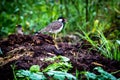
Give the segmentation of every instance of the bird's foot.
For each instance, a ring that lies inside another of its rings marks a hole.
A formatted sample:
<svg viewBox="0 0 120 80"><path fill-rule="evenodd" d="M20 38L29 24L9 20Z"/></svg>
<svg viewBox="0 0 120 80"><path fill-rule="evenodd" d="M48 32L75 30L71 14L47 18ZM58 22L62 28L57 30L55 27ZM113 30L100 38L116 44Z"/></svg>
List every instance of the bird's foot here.
<svg viewBox="0 0 120 80"><path fill-rule="evenodd" d="M55 44L55 48L59 50L59 48L57 44Z"/></svg>

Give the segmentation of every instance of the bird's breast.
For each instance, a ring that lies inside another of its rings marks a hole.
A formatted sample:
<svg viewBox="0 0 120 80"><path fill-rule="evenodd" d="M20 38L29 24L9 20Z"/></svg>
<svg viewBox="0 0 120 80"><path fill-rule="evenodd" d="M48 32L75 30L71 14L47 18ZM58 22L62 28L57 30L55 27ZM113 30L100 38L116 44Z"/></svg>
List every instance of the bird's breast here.
<svg viewBox="0 0 120 80"><path fill-rule="evenodd" d="M53 29L52 29L48 32L53 33L59 33L63 28L63 23L61 27L58 27L60 28L55 30Z"/></svg>

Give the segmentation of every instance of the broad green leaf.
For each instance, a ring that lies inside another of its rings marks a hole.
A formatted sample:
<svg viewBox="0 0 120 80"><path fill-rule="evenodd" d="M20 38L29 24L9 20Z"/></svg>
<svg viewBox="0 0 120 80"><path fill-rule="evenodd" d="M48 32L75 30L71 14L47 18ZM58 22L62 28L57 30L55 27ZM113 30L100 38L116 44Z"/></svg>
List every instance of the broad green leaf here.
<svg viewBox="0 0 120 80"><path fill-rule="evenodd" d="M33 65L30 67L30 71L33 72L39 72L40 70L40 66L38 65Z"/></svg>
<svg viewBox="0 0 120 80"><path fill-rule="evenodd" d="M67 72L70 68L72 68L71 64L67 62L60 62L56 63L56 62L50 65L42 71L45 72L46 72L50 70L58 70Z"/></svg>
<svg viewBox="0 0 120 80"><path fill-rule="evenodd" d="M19 79L21 76L22 78L26 78L26 77L31 80L45 80L46 78L42 72L40 72L34 73L27 70L18 70L18 73L17 71L16 75Z"/></svg>
<svg viewBox="0 0 120 80"><path fill-rule="evenodd" d="M30 75L30 79L33 80L45 80L46 78L42 72L37 72L39 73L33 73Z"/></svg>
<svg viewBox="0 0 120 80"><path fill-rule="evenodd" d="M60 73L60 75L56 74L54 74L53 78L59 80L65 80L65 75L61 75Z"/></svg>
<svg viewBox="0 0 120 80"><path fill-rule="evenodd" d="M97 78L97 75L93 73L89 72L86 72L85 75L86 77L94 80Z"/></svg>
<svg viewBox="0 0 120 80"><path fill-rule="evenodd" d="M46 58L45 61L55 61L57 58L57 56L53 56L55 57L50 58L52 57L48 58Z"/></svg>
<svg viewBox="0 0 120 80"><path fill-rule="evenodd" d="M67 78L69 80L77 80L76 77L71 74L65 72L57 71L50 71L46 73L50 76L53 76L53 78L59 80L63 80Z"/></svg>
<svg viewBox="0 0 120 80"><path fill-rule="evenodd" d="M43 70L43 72L46 72L50 70L54 70L58 68L59 66L59 64L55 63L48 66L48 67Z"/></svg>
<svg viewBox="0 0 120 80"><path fill-rule="evenodd" d="M104 77L104 79L117 80L116 77L115 77L111 74L105 71L100 67L95 67L94 70L97 70L100 74L101 72L101 77Z"/></svg>
<svg viewBox="0 0 120 80"><path fill-rule="evenodd" d="M116 40L116 41L120 46L120 40Z"/></svg>
<svg viewBox="0 0 120 80"><path fill-rule="evenodd" d="M71 60L70 59L64 56L53 56L55 57L44 59L47 61L53 61L58 60L66 62Z"/></svg>
<svg viewBox="0 0 120 80"><path fill-rule="evenodd" d="M60 56L61 61L66 61L64 62L70 61L70 59L64 56Z"/></svg>
<svg viewBox="0 0 120 80"><path fill-rule="evenodd" d="M26 70L18 70L16 74L17 77L26 77L31 75L30 71Z"/></svg>

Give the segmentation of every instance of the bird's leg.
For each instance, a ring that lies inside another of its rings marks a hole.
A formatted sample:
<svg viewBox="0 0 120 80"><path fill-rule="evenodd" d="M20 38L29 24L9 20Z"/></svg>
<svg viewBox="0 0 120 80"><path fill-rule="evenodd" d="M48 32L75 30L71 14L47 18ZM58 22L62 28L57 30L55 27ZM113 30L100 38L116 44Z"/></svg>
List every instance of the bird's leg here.
<svg viewBox="0 0 120 80"><path fill-rule="evenodd" d="M58 50L59 48L56 41L57 34L54 34L54 40L55 46Z"/></svg>
<svg viewBox="0 0 120 80"><path fill-rule="evenodd" d="M54 38L56 41L57 35L57 34L54 34Z"/></svg>
<svg viewBox="0 0 120 80"><path fill-rule="evenodd" d="M57 44L56 39L57 34L52 34L54 45L56 49L59 49Z"/></svg>
<svg viewBox="0 0 120 80"><path fill-rule="evenodd" d="M54 43L56 44L54 44L56 48L56 49L60 49L59 48L56 41L54 39Z"/></svg>
<svg viewBox="0 0 120 80"><path fill-rule="evenodd" d="M55 40L55 34L52 34L53 39Z"/></svg>

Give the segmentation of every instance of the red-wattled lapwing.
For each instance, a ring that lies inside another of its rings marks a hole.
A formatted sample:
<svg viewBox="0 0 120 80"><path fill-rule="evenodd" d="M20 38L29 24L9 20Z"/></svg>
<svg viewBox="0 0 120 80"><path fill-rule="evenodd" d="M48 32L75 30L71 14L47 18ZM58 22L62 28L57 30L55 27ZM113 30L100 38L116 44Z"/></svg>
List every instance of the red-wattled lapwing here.
<svg viewBox="0 0 120 80"><path fill-rule="evenodd" d="M51 23L40 31L38 31L42 33L46 32L47 33L51 33L55 34L54 38L56 39L57 32L58 34L63 28L65 24L66 20L65 18L61 17L59 17L58 20ZM59 48L57 47L59 46L55 45L57 49ZM56 45L56 42L55 43Z"/></svg>
<svg viewBox="0 0 120 80"><path fill-rule="evenodd" d="M44 33L44 32L48 33L52 33L55 34L55 40L56 38L57 33L59 33L63 28L65 24L66 20L65 18L61 17L59 17L58 20L51 23L40 31L38 32Z"/></svg>

